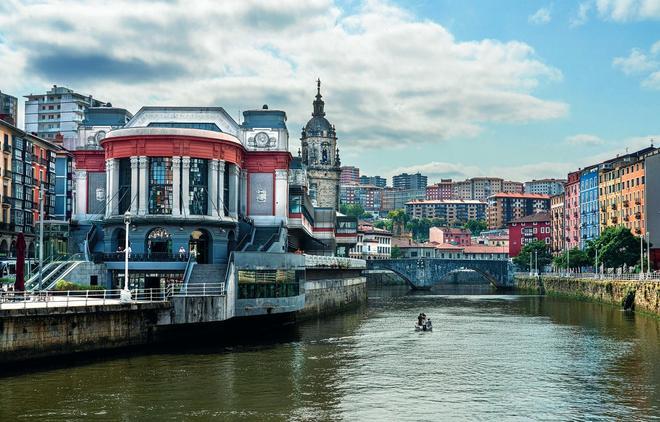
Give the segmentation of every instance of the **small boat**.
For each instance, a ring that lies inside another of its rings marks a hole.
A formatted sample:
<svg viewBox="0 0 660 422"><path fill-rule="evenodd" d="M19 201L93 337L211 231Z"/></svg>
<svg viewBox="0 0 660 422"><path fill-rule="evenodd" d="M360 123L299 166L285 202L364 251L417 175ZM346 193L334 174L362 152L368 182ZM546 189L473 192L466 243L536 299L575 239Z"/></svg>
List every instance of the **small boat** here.
<svg viewBox="0 0 660 422"><path fill-rule="evenodd" d="M432 331L432 324L430 319L428 320L427 320L421 325L420 325L417 323L415 323L415 331Z"/></svg>

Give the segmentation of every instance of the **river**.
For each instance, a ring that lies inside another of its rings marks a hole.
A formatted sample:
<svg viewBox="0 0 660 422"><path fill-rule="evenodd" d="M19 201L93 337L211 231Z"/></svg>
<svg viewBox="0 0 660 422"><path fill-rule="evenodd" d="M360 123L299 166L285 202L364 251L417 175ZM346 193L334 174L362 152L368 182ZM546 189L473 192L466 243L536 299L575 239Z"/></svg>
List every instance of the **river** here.
<svg viewBox="0 0 660 422"><path fill-rule="evenodd" d="M306 420L585 420L660 420L660 320L622 312L613 306L549 297L495 294L486 287L413 294L399 288L371 290L368 306L330 318L305 322L252 342L229 345L164 347L135 354L114 355L82 361L67 367L49 367L0 377L0 420L71 420L83 418L101 420ZM433 333L413 332L415 315L423 311L435 321Z"/></svg>

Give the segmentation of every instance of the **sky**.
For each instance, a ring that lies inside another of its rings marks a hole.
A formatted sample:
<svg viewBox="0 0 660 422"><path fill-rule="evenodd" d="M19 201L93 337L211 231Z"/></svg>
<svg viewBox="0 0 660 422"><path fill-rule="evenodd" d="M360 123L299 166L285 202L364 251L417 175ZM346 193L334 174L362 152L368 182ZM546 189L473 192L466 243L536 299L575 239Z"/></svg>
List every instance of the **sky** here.
<svg viewBox="0 0 660 422"><path fill-rule="evenodd" d="M660 145L660 0L592 0L574 1L466 0L340 0L140 1L27 1L6 0L0 1L0 91L18 96L44 92L56 83L135 112L148 105L222 106L238 121L240 111L267 105L287 112L291 152L297 153L301 128L310 117L318 77L321 81L328 119L336 126L342 164L358 166L362 174L388 177L403 172L423 172L432 183L442 178L460 179L477 176L495 176L520 181L546 177L566 177L566 172L649 145L653 138Z"/></svg>

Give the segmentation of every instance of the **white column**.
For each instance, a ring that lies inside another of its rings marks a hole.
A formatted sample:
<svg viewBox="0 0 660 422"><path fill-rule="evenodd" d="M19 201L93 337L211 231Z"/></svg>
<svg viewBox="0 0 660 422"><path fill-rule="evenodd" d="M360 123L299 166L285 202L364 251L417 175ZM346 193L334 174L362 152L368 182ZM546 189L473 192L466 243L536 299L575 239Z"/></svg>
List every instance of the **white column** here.
<svg viewBox="0 0 660 422"><path fill-rule="evenodd" d="M139 184L139 188L138 215L146 215L148 210L147 193L149 181L148 176L148 161L146 156L140 156L138 162Z"/></svg>
<svg viewBox="0 0 660 422"><path fill-rule="evenodd" d="M76 194L75 206L76 208L75 213L80 219L83 215L88 214L87 205L87 170L75 170L75 188Z"/></svg>
<svg viewBox="0 0 660 422"><path fill-rule="evenodd" d="M217 159L213 159L209 161L208 184L208 191L207 195L208 199L208 215L215 217L219 217L218 210L220 205L218 201L218 169L219 163Z"/></svg>
<svg viewBox="0 0 660 422"><path fill-rule="evenodd" d="M282 219L286 219L288 215L288 170L284 169L276 169L275 172L275 215L282 218Z"/></svg>
<svg viewBox="0 0 660 422"><path fill-rule="evenodd" d="M180 165L181 161L181 156L175 156L172 158L173 174L173 201L172 216L181 216L181 167Z"/></svg>
<svg viewBox="0 0 660 422"><path fill-rule="evenodd" d="M106 160L105 173L106 178L105 189L105 216L107 219L110 215L110 208L111 186L111 181L110 172L111 160Z"/></svg>
<svg viewBox="0 0 660 422"><path fill-rule="evenodd" d="M120 199L119 190L119 171L120 167L119 160L115 158L114 162L112 176L112 183L114 195L114 200L112 204L113 205L112 210L112 215L118 215L119 203Z"/></svg>
<svg viewBox="0 0 660 422"><path fill-rule="evenodd" d="M139 175L139 171L138 167L139 163L139 160L137 156L130 157L131 171L131 189L130 196L131 194L130 203L130 213L135 216L138 212L138 203Z"/></svg>
<svg viewBox="0 0 660 422"><path fill-rule="evenodd" d="M226 164L224 160L218 160L218 191L216 196L216 200L218 205L218 211L220 217L226 216L226 210L227 204L224 203L224 189L225 167Z"/></svg>
<svg viewBox="0 0 660 422"><path fill-rule="evenodd" d="M183 156L182 159L182 209L182 215L187 216L190 214L189 207L190 209L190 188L189 184L190 164L190 157Z"/></svg>
<svg viewBox="0 0 660 422"><path fill-rule="evenodd" d="M115 183L116 160L112 159L108 159L106 162L106 217L116 214L117 202L118 202L117 193L118 188Z"/></svg>
<svg viewBox="0 0 660 422"><path fill-rule="evenodd" d="M243 215L247 215L247 200L248 196L247 185L247 178L248 174L246 169L241 169L240 174L240 213Z"/></svg>
<svg viewBox="0 0 660 422"><path fill-rule="evenodd" d="M231 163L229 171L229 213L232 218L237 218L238 214L238 206L239 184L239 176L240 170L238 166Z"/></svg>

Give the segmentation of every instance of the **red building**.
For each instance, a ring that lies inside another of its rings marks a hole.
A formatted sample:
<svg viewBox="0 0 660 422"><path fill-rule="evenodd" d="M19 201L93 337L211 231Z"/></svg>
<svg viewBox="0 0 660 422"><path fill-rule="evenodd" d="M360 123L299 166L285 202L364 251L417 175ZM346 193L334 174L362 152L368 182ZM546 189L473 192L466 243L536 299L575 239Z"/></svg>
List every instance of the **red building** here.
<svg viewBox="0 0 660 422"><path fill-rule="evenodd" d="M508 223L509 239L509 256L512 257L518 256L522 248L527 244L537 240L544 241L550 248L551 238L551 215L547 212L542 212L515 219Z"/></svg>
<svg viewBox="0 0 660 422"><path fill-rule="evenodd" d="M426 187L426 200L439 200L452 199L452 194L453 184L452 179L441 179L441 182Z"/></svg>

